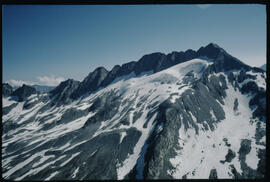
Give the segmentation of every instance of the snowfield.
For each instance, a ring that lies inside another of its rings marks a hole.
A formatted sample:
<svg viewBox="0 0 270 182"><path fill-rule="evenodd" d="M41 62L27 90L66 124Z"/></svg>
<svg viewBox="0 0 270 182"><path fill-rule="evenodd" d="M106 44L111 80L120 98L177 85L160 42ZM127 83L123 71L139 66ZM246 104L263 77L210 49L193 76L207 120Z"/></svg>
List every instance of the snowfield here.
<svg viewBox="0 0 270 182"><path fill-rule="evenodd" d="M2 121L6 128L2 135L2 151L3 179L18 180L30 179L33 175L42 174L41 180L52 180L66 171L66 167L70 166L70 179L84 179L84 171L82 166L86 165L87 160L91 160L98 155L102 147L94 148L92 141L97 141L106 134L118 133L119 138L118 146L127 145L125 139L129 137L129 131L136 130L139 134L134 145L130 144L133 148L127 152L127 156L115 164L116 178L120 180L126 179L128 174L136 168L136 179L144 179L143 171L145 166L145 155L149 146L147 142L154 131L157 127L157 133L162 133L164 127L163 123L156 127L157 111L158 105L167 100L174 105L183 93L193 90L192 83L201 79L203 73L213 62L202 59L193 59L156 73L150 72L145 72L137 76L133 73L116 79L108 86L92 93L87 94L68 105L47 107L50 101L40 102L37 94L33 95L26 101L17 103L9 98L3 98L2 108L17 104L7 114L2 116ZM212 75L218 76L221 74L225 77L228 87L225 91L227 95L224 99L224 104L217 101L225 113L225 119L216 123L214 131L204 130L201 123L198 135L194 129L185 130L183 126L178 131L178 144L181 149L175 149L177 155L169 160L174 169L168 170L168 174L177 179L187 178L208 179L211 170L216 169L218 178L232 178L231 167L232 164L239 173L243 172L240 163L238 151L240 150L242 139L247 139L251 141L251 150L246 156L246 163L251 169L256 169L259 162L258 150L266 147L255 141L255 136L258 119L252 119L252 111L249 107L249 102L253 95L243 95L230 84L226 74L221 73ZM80 135L87 123L99 113L95 110L87 111L94 106L96 99L110 92L117 93L121 102L117 113L110 118L99 121L99 125L93 122L89 130L82 137ZM258 85L262 90L266 88L265 79L259 74L251 72L247 74L256 76ZM230 162L224 162L229 149L235 152L235 156ZM192 81L184 81L189 73L193 74ZM26 102L35 105L29 109L23 108ZM85 155L85 148L90 151L85 161L81 161ZM238 111L234 111L235 98L238 100ZM198 119L189 111L190 116L196 124ZM218 120L212 108L210 112L213 119ZM81 163L77 165L74 159L78 159ZM261 123L261 127L265 129L265 123ZM266 142L264 137L260 142ZM245 80L241 86L249 81ZM76 119L69 120L69 116ZM182 114L179 120L183 120ZM59 169L54 171L48 169ZM126 123L120 123L124 120ZM125 115L127 119L123 119ZM46 170L50 172L42 172Z"/></svg>
<svg viewBox="0 0 270 182"><path fill-rule="evenodd" d="M242 139L248 139L252 141L252 150L247 156L247 164L254 169L257 169L258 160L257 149L263 147L263 146L255 144L255 137L256 123L257 121L251 124L250 121L252 113L248 106L251 97L247 95L242 95L239 91L235 91L233 87L229 84L226 93L229 96L224 99L225 104L220 104L224 110L226 115L226 119L217 124L214 131L206 131L200 127L200 132L197 136L194 129L190 129L186 132L182 126L179 131L179 145L183 149L176 151L178 155L170 160L175 169L167 172L173 175L174 178L181 179L184 175L188 178L195 179L208 179L211 169L216 169L217 171L218 178L223 179L231 178L232 175L230 165L233 164L238 172L242 172L238 158L238 153ZM224 160L228 150L236 151L236 157L230 162L221 163L220 161ZM235 115L233 110L235 99L238 99L239 105L238 109L239 115ZM226 144L225 139L229 144L229 148ZM212 112L213 117L215 118L214 112ZM265 124L263 126L265 129Z"/></svg>

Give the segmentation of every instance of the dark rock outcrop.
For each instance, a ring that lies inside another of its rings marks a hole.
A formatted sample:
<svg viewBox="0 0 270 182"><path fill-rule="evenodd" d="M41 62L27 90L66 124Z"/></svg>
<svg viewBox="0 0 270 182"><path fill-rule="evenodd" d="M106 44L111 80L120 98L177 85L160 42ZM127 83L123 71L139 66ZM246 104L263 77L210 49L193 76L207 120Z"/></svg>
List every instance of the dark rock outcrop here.
<svg viewBox="0 0 270 182"><path fill-rule="evenodd" d="M257 93L259 89L258 85L253 81L249 81L248 83L244 84L242 88L241 89L241 93L243 94L251 92L253 92Z"/></svg>
<svg viewBox="0 0 270 182"><path fill-rule="evenodd" d="M253 96L250 100L249 107L254 107L253 117L266 116L266 95L264 89L257 89L256 76L245 73L251 68L244 66L215 44L210 44L196 51L190 50L183 52L173 52L167 55L160 53L155 53L144 56L138 61L114 66L110 72L101 67L92 72L81 82L70 79L60 83L57 87L48 94L37 94L38 101L34 98L23 98L24 102L23 109L31 109L41 102L46 103L38 108L29 119L26 112L21 113L18 118L9 117L3 124L4 139L6 143L4 160L14 156L3 169L4 173L26 160L30 161L26 165L7 176L10 179L17 179L21 177L25 180L42 180L49 177L53 180L85 180L104 179L113 180L122 177L126 179L163 179L168 180L173 178L179 164L172 163L172 159L177 155L184 154L183 150L188 144L193 144L192 137L188 131L193 130L199 139L204 132L210 133L222 125L227 113L223 106L227 107L225 97L232 97L233 105L228 105L234 113L241 113L243 105L242 98L227 91L231 83L234 89ZM264 123L251 118L249 122L257 122L255 137L256 141L251 138L237 138L242 141L239 151L233 151L232 142L236 137L224 136L222 142L220 137L214 138L215 142L208 145L216 148L223 143L227 151L221 159L214 156L213 160L219 160L225 167L229 166L228 175L232 178L263 178L265 174L265 149L256 149L259 160L256 170L247 165L248 156L253 146L253 142L259 145L265 145L265 132ZM150 82L163 85L145 92L140 92L140 86L131 91L123 89L111 89L107 88L95 94L97 90L121 79L127 79L131 77L126 75L137 76L146 71L158 72L177 64L195 58L204 58L215 63L210 66L204 67L197 72L195 70L189 71L180 78L166 74L153 78ZM31 122L39 125L32 138L10 142L5 140L25 131ZM207 170L207 177L214 179L220 178L220 168L211 165ZM194 148L199 143L200 152L202 156L198 158L201 162L207 162L204 155L207 151L199 141L194 140ZM160 93L158 89L164 88L170 90L173 86L177 87L165 98L159 99ZM188 178L199 174L196 165L194 168L182 174L182 178ZM65 107L57 108L58 104L66 104L82 96L87 96L87 93L94 94L84 100L79 100ZM16 102L2 109L4 116L21 103ZM236 169L230 162L240 162L241 174ZM129 165L123 176L119 175L120 167L126 167L125 163ZM227 73L222 71L238 69L236 73ZM184 92L178 93L174 90L180 90L185 87ZM207 139L216 136L207 134ZM128 161L133 160L132 164L125 161L129 157ZM16 133L8 132L17 129ZM227 65L226 60L233 64ZM28 172L35 170L35 173ZM251 82L246 81L251 78ZM215 74L221 71L221 74ZM202 77L198 78L201 73Z"/></svg>
<svg viewBox="0 0 270 182"><path fill-rule="evenodd" d="M12 86L7 83L3 83L2 86L2 96L7 97L11 95L13 91Z"/></svg>
<svg viewBox="0 0 270 182"><path fill-rule="evenodd" d="M211 43L205 47L201 47L197 52L198 56L201 57L206 57L212 59L214 63L214 67L216 72L223 72L235 69L251 69L251 67L245 64L238 59L228 54L225 50L221 48L218 45Z"/></svg>
<svg viewBox="0 0 270 182"><path fill-rule="evenodd" d="M228 152L225 157L225 160L219 162L223 163L228 162L229 163L236 157L236 153L230 149L228 149Z"/></svg>
<svg viewBox="0 0 270 182"><path fill-rule="evenodd" d="M162 124L164 129L159 133L154 132L148 141L149 146L145 156L145 160L144 177L148 179L169 179L170 175L166 171L173 168L168 159L176 156L174 148L177 148L177 139L179 136L178 132L180 127L184 127L185 132L188 128L193 128L198 135L199 133L198 123L203 124L205 130L215 130L215 123L219 122L225 118L225 114L217 100L222 98L224 94L221 90L226 87L226 82L222 82L222 78L217 77L222 83L221 85L209 79L204 85L202 82L194 82L193 85L194 92L188 91L184 92L178 100L177 98L174 104L167 100L158 106L156 125L160 125ZM196 122L192 119L191 113L196 118ZM211 89L207 89L207 85L211 85ZM213 116L209 111L213 110Z"/></svg>
<svg viewBox="0 0 270 182"><path fill-rule="evenodd" d="M136 63L137 62L134 61L126 63L121 66L121 70L119 76L125 75L129 74L134 71L134 68Z"/></svg>
<svg viewBox="0 0 270 182"><path fill-rule="evenodd" d="M266 116L266 93L264 91L260 91L258 92L254 92L256 93L254 97L250 100L249 105L252 109L252 107L256 107L257 105L257 107L253 113L253 118L258 117L261 119Z"/></svg>
<svg viewBox="0 0 270 182"><path fill-rule="evenodd" d="M197 52L197 54L201 57L206 57L214 60L215 59L217 58L221 51L222 52L226 52L216 44L212 43L211 43L209 44L205 47L201 47Z"/></svg>
<svg viewBox="0 0 270 182"><path fill-rule="evenodd" d="M241 146L238 152L239 156L240 165L241 169L244 172L241 174L241 178L245 178L254 179L262 178L264 173L264 165L265 160L264 159L265 153L264 156L259 156L262 154L257 155L260 157L258 171L251 168L247 165L246 160L246 156L251 150L251 140L247 139L243 139L241 142ZM263 150L259 150L259 152L264 152ZM263 162L262 160L263 158Z"/></svg>
<svg viewBox="0 0 270 182"><path fill-rule="evenodd" d="M216 169L212 169L210 172L209 177L209 179L218 179L217 172L217 170Z"/></svg>
<svg viewBox="0 0 270 182"><path fill-rule="evenodd" d="M143 56L136 64L134 70L135 74L138 75L143 72L154 70L157 64L166 58L166 55L158 52L159 53L154 53Z"/></svg>
<svg viewBox="0 0 270 182"><path fill-rule="evenodd" d="M76 81L72 79L68 79L68 80L61 82L56 88L51 91L50 90L51 97L53 97L55 102L58 101L60 103L69 103L71 94L77 89L79 85L79 81Z"/></svg>
<svg viewBox="0 0 270 182"><path fill-rule="evenodd" d="M256 78L256 76L252 75L246 74L246 71L242 69L239 74L238 77L238 82L241 83L245 80L248 79L250 79L255 80Z"/></svg>
<svg viewBox="0 0 270 182"><path fill-rule="evenodd" d="M95 91L110 84L117 78L134 72L135 75L138 75L144 72L152 71L155 73L163 70L180 63L193 59L198 58L203 58L210 59L215 63L211 66L210 70L217 72L227 71L235 69L240 69L249 70L252 68L243 63L239 60L228 54L225 50L221 48L215 44L211 43L205 47L201 47L198 51L195 51L190 49L184 52L177 52L175 51L166 55L162 53L158 52L150 54L144 56L136 62L134 61L124 64L120 66L118 65L114 66L112 70L108 72L104 67L99 67L92 72L81 82L79 84L78 88L74 90L72 94L70 94L70 99L76 99L87 93Z"/></svg>
<svg viewBox="0 0 270 182"><path fill-rule="evenodd" d="M22 87L21 87L17 89L10 95L15 96L19 97L18 98L19 103L20 102L25 100L28 97L33 94L37 93L35 88L28 86L24 84L23 83Z"/></svg>
<svg viewBox="0 0 270 182"><path fill-rule="evenodd" d="M112 70L108 73L104 80L103 80L101 85L104 87L105 87L110 84L110 83L114 81L114 79L118 77L119 75L120 77L121 70L121 66L117 65L115 66L114 66Z"/></svg>
<svg viewBox="0 0 270 182"><path fill-rule="evenodd" d="M263 65L263 66L259 68L257 67L253 67L252 69L257 72L262 73L266 72L267 66L266 68L266 64Z"/></svg>
<svg viewBox="0 0 270 182"><path fill-rule="evenodd" d="M94 72L89 73L89 75L81 82L79 84L78 88L72 93L71 97L75 99L88 92L97 90L101 85L101 84L108 74L108 71L103 67L98 67L98 68L93 71Z"/></svg>
<svg viewBox="0 0 270 182"><path fill-rule="evenodd" d="M155 73L163 70L180 63L193 59L197 57L198 57L198 55L196 51L190 49L184 52L177 52L175 51L166 55L164 58L157 61L155 66L153 70Z"/></svg>
<svg viewBox="0 0 270 182"><path fill-rule="evenodd" d="M14 103L10 105L2 108L2 114L5 115L7 114L14 108L18 105L18 103Z"/></svg>
<svg viewBox="0 0 270 182"><path fill-rule="evenodd" d="M116 114L118 113L118 109L120 105L120 101L118 96L116 96L115 92L110 92L105 94L101 97L96 99L93 104L88 110L90 112L96 112L96 114L92 117L87 120L84 125L85 128L89 126L93 123L97 123L98 122L107 120L111 118Z"/></svg>

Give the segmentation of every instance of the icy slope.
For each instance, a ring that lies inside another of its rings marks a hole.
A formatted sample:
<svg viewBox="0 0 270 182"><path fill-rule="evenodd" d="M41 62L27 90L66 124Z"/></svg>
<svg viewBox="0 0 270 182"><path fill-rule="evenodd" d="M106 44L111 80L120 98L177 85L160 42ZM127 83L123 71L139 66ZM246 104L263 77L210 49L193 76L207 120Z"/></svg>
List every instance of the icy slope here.
<svg viewBox="0 0 270 182"><path fill-rule="evenodd" d="M171 158L170 160L175 169L169 171L174 178L209 178L212 170L215 171L217 178L226 178L224 179L235 177L233 173L234 169L239 173L243 175L245 170L257 170L258 163L259 161L258 154L261 149L265 149L265 138L259 139L256 135L256 129L259 123L265 131L265 123L260 122L258 119L252 119L252 112L249 106L249 102L252 96L250 95L243 95L238 90L234 90L233 86L228 83L228 89L226 89L226 96L224 100L224 104L220 104L225 112L225 118L218 123L215 124L215 130L213 131L206 130L202 127L199 128L199 134L196 134L194 129L190 128L186 132L182 126L179 131L179 145L182 149L177 151L175 158ZM246 156L245 162L241 157L242 154L240 148L244 146L243 141L246 141L251 149L251 151ZM212 111L212 117L216 118ZM242 163L246 162L247 167ZM254 178L259 176L249 176ZM193 115L195 121L197 120Z"/></svg>
<svg viewBox="0 0 270 182"><path fill-rule="evenodd" d="M188 72L192 71L196 74L195 79L198 79L209 64L206 60L195 59L190 61L174 66L169 69L153 74L149 71L138 76L131 74L114 81L114 83L80 100L77 100L68 105L58 107L50 104L50 99L46 99L46 94L40 95L33 95L26 101L18 103L14 103L5 98L3 108L9 107L9 112L2 117L4 125L2 139L3 177L7 179L49 179L55 177L63 178L64 166L68 167L73 158L80 158L83 163L87 162L91 150L82 151L81 153L89 153L88 156L78 153L84 145L88 145L99 137L102 138L106 133L111 134L119 141L116 145L122 146L124 156L116 157L114 164L119 167L113 177L121 179L130 172L135 165L139 157L146 140L153 129L154 121L156 116L155 109L159 104L171 96L172 103L183 92L189 88L189 84L182 83L182 79ZM81 162L76 168L69 169L69 171L77 171L76 175L67 178L82 179L91 174L80 175ZM125 139L133 137L132 142L128 141L133 146L126 146ZM137 136L136 138L130 135L135 132ZM59 171L52 176L51 171ZM117 101L110 101L111 98L117 98ZM113 110L101 110L107 107ZM108 176L104 175L105 178L112 178L112 176ZM99 148L93 147L93 152ZM94 106L99 104L99 102L103 103L99 106ZM107 112L105 117L103 112ZM181 89L177 88L181 85Z"/></svg>
<svg viewBox="0 0 270 182"><path fill-rule="evenodd" d="M133 72L115 79L112 83L105 87L84 95L68 104L56 105L55 100L59 95L50 98L48 94L33 94L24 101L17 102L8 97L3 99L2 169L4 179L17 180L110 179L160 179L183 178L262 178L264 173L265 133L265 74L246 69L223 72L216 72L215 67L221 68L212 62L200 59L192 59L156 73L149 71L137 75ZM61 98L66 94L62 93Z"/></svg>

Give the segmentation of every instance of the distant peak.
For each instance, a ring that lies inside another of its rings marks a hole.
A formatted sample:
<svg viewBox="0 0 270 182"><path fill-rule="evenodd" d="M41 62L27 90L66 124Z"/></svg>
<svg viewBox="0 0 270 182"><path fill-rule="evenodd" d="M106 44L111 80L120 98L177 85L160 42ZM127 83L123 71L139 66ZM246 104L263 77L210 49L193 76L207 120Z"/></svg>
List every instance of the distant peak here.
<svg viewBox="0 0 270 182"><path fill-rule="evenodd" d="M217 44L213 43L209 43L208 45L200 47L198 51L202 49L209 49L207 50L211 49L215 49L224 50Z"/></svg>
<svg viewBox="0 0 270 182"><path fill-rule="evenodd" d="M12 86L8 83L4 83L1 85Z"/></svg>
<svg viewBox="0 0 270 182"><path fill-rule="evenodd" d="M31 86L33 85L28 85L24 84L19 88L25 88L23 89L28 88L32 88L35 89Z"/></svg>
<svg viewBox="0 0 270 182"><path fill-rule="evenodd" d="M208 44L207 46L203 47L202 47L197 51L198 55L203 57L205 56L209 58L214 59L217 57L220 52L224 52L223 53L225 52L221 47L216 44L212 43Z"/></svg>
<svg viewBox="0 0 270 182"><path fill-rule="evenodd" d="M61 82L58 86L64 86L65 85L66 86L74 83L78 83L80 82L73 79L70 79L70 78L66 80ZM57 87L56 86L56 88L57 88Z"/></svg>
<svg viewBox="0 0 270 182"><path fill-rule="evenodd" d="M22 87L17 88L12 94L13 96L17 96L19 100L19 101L23 101L24 100L29 96L36 93L36 89L30 86L23 84Z"/></svg>
<svg viewBox="0 0 270 182"><path fill-rule="evenodd" d="M141 57L141 59L137 62L142 62L147 59L147 60L152 59L156 59L162 56L165 56L165 54L160 52L156 52L148 54L147 54Z"/></svg>
<svg viewBox="0 0 270 182"><path fill-rule="evenodd" d="M104 71L102 72L107 72L109 71L105 68L101 66L101 67L96 68L94 71L95 72L99 72Z"/></svg>
<svg viewBox="0 0 270 182"><path fill-rule="evenodd" d="M220 48L221 48L221 47L214 43L209 43L206 47Z"/></svg>

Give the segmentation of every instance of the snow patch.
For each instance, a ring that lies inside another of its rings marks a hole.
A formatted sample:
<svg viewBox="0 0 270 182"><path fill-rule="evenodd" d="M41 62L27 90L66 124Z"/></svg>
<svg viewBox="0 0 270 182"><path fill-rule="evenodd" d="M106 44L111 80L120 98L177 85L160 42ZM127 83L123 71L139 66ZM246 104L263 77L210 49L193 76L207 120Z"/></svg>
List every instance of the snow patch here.
<svg viewBox="0 0 270 182"><path fill-rule="evenodd" d="M2 97L2 108L5 107L7 107L15 103L17 103L17 101L11 99L11 97L6 97L8 98Z"/></svg>
<svg viewBox="0 0 270 182"><path fill-rule="evenodd" d="M120 142L119 143L121 144L124 138L127 134L126 132L121 132Z"/></svg>
<svg viewBox="0 0 270 182"><path fill-rule="evenodd" d="M256 147L261 147L255 144L255 137L256 123L250 125L250 118L252 117L252 113L249 107L249 101L252 96L242 95L239 91L235 91L229 83L226 92L227 96L224 100L224 105L220 104L225 113L225 119L221 122L217 123L216 128L214 131L209 130L202 132L197 136L194 129L188 129L186 132L182 126L179 130L179 137L178 141L179 145L182 149L176 151L177 155L169 161L176 168L173 170L169 170L168 174L172 175L175 179L181 179L185 174L187 178L202 179L208 179L211 169L215 168L217 171L218 178L231 178L232 175L230 165L233 164L238 173L243 173L242 172L238 158L238 153L241 143L241 139L247 139L252 140L253 145L250 153L246 157L246 161L249 166L255 169L258 163L258 158L256 155ZM230 163L226 162L224 164L220 162L224 160L228 150L229 148L236 153L235 157ZM234 101L237 97L239 102L238 109L242 113L236 116L233 111ZM215 120L216 118L212 109L210 113ZM226 137L229 146L224 142ZM197 119L190 113L194 121Z"/></svg>
<svg viewBox="0 0 270 182"><path fill-rule="evenodd" d="M119 165L122 167L118 167L117 170L118 179L121 180L129 173L136 164L137 160L139 157L140 153L144 155L145 152L141 152L142 148L145 143L146 139L147 139L149 134L152 127L153 122L156 117L156 114L154 114L150 120L147 128L144 128L140 127L139 131L142 131L142 134L140 138L134 148L133 153L134 154L128 155L128 156L122 164ZM138 171L139 173L140 175L140 171ZM136 123L138 123L137 121ZM139 129L139 126L138 127Z"/></svg>
<svg viewBox="0 0 270 182"><path fill-rule="evenodd" d="M45 181L48 181L53 177L55 176L60 172L56 171L52 173L51 172L50 176L45 179Z"/></svg>
<svg viewBox="0 0 270 182"><path fill-rule="evenodd" d="M258 166L259 159L257 155L256 144L255 146L252 142L251 146L251 150L246 156L246 161L247 165L253 169L257 170L255 169L257 169L257 164Z"/></svg>
<svg viewBox="0 0 270 182"><path fill-rule="evenodd" d="M79 170L79 167L77 167L73 173L72 176L72 178L75 178Z"/></svg>
<svg viewBox="0 0 270 182"><path fill-rule="evenodd" d="M78 152L74 154L72 154L72 156L70 158L60 165L62 167L66 165L68 163L74 158L80 154L82 152Z"/></svg>

